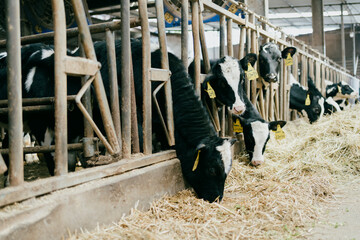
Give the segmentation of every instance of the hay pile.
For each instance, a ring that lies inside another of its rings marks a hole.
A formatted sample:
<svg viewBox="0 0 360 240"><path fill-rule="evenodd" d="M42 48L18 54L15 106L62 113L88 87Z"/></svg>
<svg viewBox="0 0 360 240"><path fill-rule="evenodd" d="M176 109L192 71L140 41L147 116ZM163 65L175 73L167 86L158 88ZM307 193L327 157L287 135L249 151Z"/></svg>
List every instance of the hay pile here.
<svg viewBox="0 0 360 240"><path fill-rule="evenodd" d="M304 225L318 216L322 202L331 199L334 189L334 183L341 180L355 178L360 172L360 105L349 110L326 117L311 126L301 119L287 124L284 128L286 139L279 141L274 140L273 135L267 147L265 164L259 167L253 167L249 165L246 156L242 155L237 157L233 164L233 168L227 180L224 200L220 203L211 204L195 198L193 193L189 190L183 191L172 197L165 197L153 203L149 211L143 212L134 209L132 213L111 226L99 227L91 232L83 231L70 237L70 239L273 239L300 238L305 236Z"/></svg>

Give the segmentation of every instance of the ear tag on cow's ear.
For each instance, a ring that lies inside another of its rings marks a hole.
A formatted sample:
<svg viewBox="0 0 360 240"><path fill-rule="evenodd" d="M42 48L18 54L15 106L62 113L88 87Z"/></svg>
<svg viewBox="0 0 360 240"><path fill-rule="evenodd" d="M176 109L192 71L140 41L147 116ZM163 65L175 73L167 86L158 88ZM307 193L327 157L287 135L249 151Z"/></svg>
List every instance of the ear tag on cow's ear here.
<svg viewBox="0 0 360 240"><path fill-rule="evenodd" d="M205 90L208 94L211 99L215 98L216 96L214 89L212 88L209 82L207 82L207 90Z"/></svg>
<svg viewBox="0 0 360 240"><path fill-rule="evenodd" d="M241 133L243 132L243 128L241 124L239 119L235 119L237 120L233 123L233 131L236 133Z"/></svg>
<svg viewBox="0 0 360 240"><path fill-rule="evenodd" d="M286 66L290 66L293 65L293 58L292 58L290 53L288 53L287 58L285 60L285 64Z"/></svg>
<svg viewBox="0 0 360 240"><path fill-rule="evenodd" d="M275 132L275 139L277 140L281 140L285 138L285 134L280 125L279 123L277 126L277 130Z"/></svg>
<svg viewBox="0 0 360 240"><path fill-rule="evenodd" d="M341 91L341 86L338 85L337 88L338 86L338 91L341 95L342 92Z"/></svg>
<svg viewBox="0 0 360 240"><path fill-rule="evenodd" d="M311 103L311 101L309 95L308 93L305 101L305 106L309 106Z"/></svg>
<svg viewBox="0 0 360 240"><path fill-rule="evenodd" d="M258 78L258 74L256 70L254 69L250 63L248 63L248 70L246 71L245 72L248 80L256 80Z"/></svg>
<svg viewBox="0 0 360 240"><path fill-rule="evenodd" d="M199 161L199 157L201 150L198 150L197 156L193 166L192 171L195 171L197 168Z"/></svg>

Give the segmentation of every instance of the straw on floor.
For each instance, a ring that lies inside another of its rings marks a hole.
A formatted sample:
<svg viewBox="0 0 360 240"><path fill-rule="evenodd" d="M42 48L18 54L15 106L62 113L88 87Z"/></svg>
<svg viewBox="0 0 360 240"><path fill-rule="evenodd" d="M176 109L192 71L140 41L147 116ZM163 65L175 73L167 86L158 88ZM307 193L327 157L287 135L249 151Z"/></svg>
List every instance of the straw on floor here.
<svg viewBox="0 0 360 240"><path fill-rule="evenodd" d="M149 211L143 212L133 209L130 215L122 217L118 222L110 226L103 226L91 231L83 230L71 235L69 239L275 239L302 238L306 233L303 229L304 225L317 218L323 202L331 200L336 182L340 180L358 178L360 170L360 105L347 110L325 117L318 122L312 125L301 119L288 123L284 128L286 139L278 141L272 135L267 147L264 164L259 167L250 166L245 154L237 156L233 164L233 168L227 180L224 199L221 203L209 203L196 198L191 190L182 191L174 196L166 196L153 203Z"/></svg>

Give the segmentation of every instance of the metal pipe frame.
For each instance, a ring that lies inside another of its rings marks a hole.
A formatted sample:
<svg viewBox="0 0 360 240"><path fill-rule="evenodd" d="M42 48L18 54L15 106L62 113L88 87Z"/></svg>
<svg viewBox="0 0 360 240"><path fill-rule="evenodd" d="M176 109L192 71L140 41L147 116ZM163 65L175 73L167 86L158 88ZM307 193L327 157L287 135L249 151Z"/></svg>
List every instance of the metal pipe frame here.
<svg viewBox="0 0 360 240"><path fill-rule="evenodd" d="M110 102L112 117L114 124L116 134L119 144L120 149L122 148L121 125L120 114L120 110L118 90L117 65L116 67L116 65L115 42L113 34L109 29L107 29L105 34L106 38L107 60L108 64L109 80L110 87L109 85L110 93Z"/></svg>
<svg viewBox="0 0 360 240"><path fill-rule="evenodd" d="M181 0L181 45L181 58L187 72L188 60L188 18L189 12L188 14L189 8L189 1L187 0Z"/></svg>
<svg viewBox="0 0 360 240"><path fill-rule="evenodd" d="M20 38L20 1L7 0L5 3L6 5L6 9L7 43L8 56L7 73L7 79L9 106L9 113L8 117L9 125L9 153L10 151L9 160L10 161L9 168L10 185L13 186L21 185L24 181L24 175L23 156L22 152L23 148L23 135L22 112L22 103L21 99L22 95L21 78L21 61Z"/></svg>
<svg viewBox="0 0 360 240"><path fill-rule="evenodd" d="M117 138L108 103L100 72L96 72L95 79L93 82L97 99L99 106L102 119L106 134L109 140L110 145L113 150L113 155L117 155L121 152ZM72 4L74 11L76 20L79 27L80 35L82 44L84 48L85 54L88 58L92 60L97 61L95 52L89 29L88 27L84 10L81 0L72 0Z"/></svg>
<svg viewBox="0 0 360 240"><path fill-rule="evenodd" d="M67 104L66 100L67 92L67 76L65 72L65 67L62 63L66 56L66 52L67 48L66 43L66 33L65 10L63 1L52 0L54 28L54 52L55 67L54 71L55 81L55 175L57 176L66 174L68 170L67 138Z"/></svg>
<svg viewBox="0 0 360 240"><path fill-rule="evenodd" d="M130 71L130 52L131 47L130 40L130 0L121 0L121 20L122 18L121 27L121 89L121 114L122 122L121 120L122 136L122 153L124 158L130 157L131 153L131 94Z"/></svg>
<svg viewBox="0 0 360 240"><path fill-rule="evenodd" d="M112 22L108 22L95 24L88 26L91 33L91 34L102 33L106 31L107 28L111 31L120 30L121 28L121 21L114 21ZM20 37L22 46L23 45L32 43L36 43L40 41L53 41L54 37L54 32L49 32L47 33L38 34ZM71 28L66 30L67 37L69 38L73 37L77 37L79 33L79 28L75 27L77 28ZM132 28L136 27L140 25L140 20L137 18L130 20L130 27ZM6 46L6 40L0 40L0 48L2 48Z"/></svg>
<svg viewBox="0 0 360 240"><path fill-rule="evenodd" d="M131 132L132 148L132 152L135 153L139 153L140 151L139 135L138 124L137 111L136 106L137 106L136 102L135 89L134 76L132 60L132 55L130 52L130 69L131 89L131 122L134 124L131 124Z"/></svg>
<svg viewBox="0 0 360 240"><path fill-rule="evenodd" d="M156 0L155 4L156 6L157 23L158 29L158 34L160 46L161 56L161 65L162 69L169 70L169 62L168 57L166 37L165 28L164 11L163 0ZM164 86L165 90L165 104L167 120L167 127L165 130L168 134L168 142L169 146L175 146L174 126L173 111L172 92L171 85L171 81L166 81Z"/></svg>
<svg viewBox="0 0 360 240"><path fill-rule="evenodd" d="M198 0L194 0L190 3L192 3L192 32L193 36L194 52L194 64L195 90L199 97L200 95L201 97L200 75L201 71L200 58L200 46L199 39L200 41L199 16L199 4Z"/></svg>
<svg viewBox="0 0 360 240"><path fill-rule="evenodd" d="M142 69L143 69L142 73L143 93L143 124L142 122L143 130L143 150L145 155L148 155L152 153L152 122L151 91L150 72L151 64L150 35L148 18L147 5L147 1L143 0L138 0L139 10L139 14L141 18L142 45Z"/></svg>

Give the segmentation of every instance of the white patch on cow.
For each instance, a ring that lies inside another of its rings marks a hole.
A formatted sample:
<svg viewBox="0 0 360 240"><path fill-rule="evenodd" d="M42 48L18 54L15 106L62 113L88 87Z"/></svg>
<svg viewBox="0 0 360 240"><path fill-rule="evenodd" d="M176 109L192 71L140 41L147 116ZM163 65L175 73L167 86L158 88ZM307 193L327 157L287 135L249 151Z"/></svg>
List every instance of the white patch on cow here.
<svg viewBox="0 0 360 240"><path fill-rule="evenodd" d="M27 164L33 163L35 162L39 162L39 159L36 153L28 153L30 154L25 154L25 160ZM29 134L28 133L23 137L23 141L24 147L34 147L35 143L34 141L31 141L31 138Z"/></svg>
<svg viewBox="0 0 360 240"><path fill-rule="evenodd" d="M44 59L49 57L54 54L54 50L50 49L42 49L41 52L41 59Z"/></svg>
<svg viewBox="0 0 360 240"><path fill-rule="evenodd" d="M306 91L307 91L307 88L301 85L295 78L291 73L290 76L290 84L291 86L296 85L297 85Z"/></svg>
<svg viewBox="0 0 360 240"><path fill-rule="evenodd" d="M327 95L328 94L333 91L336 90L337 87L332 87L326 90Z"/></svg>
<svg viewBox="0 0 360 240"><path fill-rule="evenodd" d="M44 137L44 141L41 141L41 145L44 146L50 146L53 141L55 137L54 131L48 128L47 127Z"/></svg>
<svg viewBox="0 0 360 240"><path fill-rule="evenodd" d="M318 102L319 106L320 104L321 110L320 114L319 119L321 119L324 113L325 109L324 105L325 99L322 97L321 97Z"/></svg>
<svg viewBox="0 0 360 240"><path fill-rule="evenodd" d="M50 146L52 143L55 137L55 135L54 131L48 128L47 127L44 137L44 141L41 142L41 145L44 146ZM55 154L54 151L53 153L52 151L51 154L54 158Z"/></svg>
<svg viewBox="0 0 360 240"><path fill-rule="evenodd" d="M245 108L245 104L241 100L239 96L238 92L240 81L240 73L239 64L237 60L228 56L225 56L224 63L219 64L221 68L221 70L227 82L232 89L235 95L235 101L232 107L233 113L237 114L245 112L246 106Z"/></svg>
<svg viewBox="0 0 360 240"><path fill-rule="evenodd" d="M326 101L328 104L333 106L336 110L336 111L340 112L341 110L339 106L334 100L332 97L328 97L326 100Z"/></svg>
<svg viewBox="0 0 360 240"><path fill-rule="evenodd" d="M3 52L1 53L0 54L0 59L7 57L7 52Z"/></svg>
<svg viewBox="0 0 360 240"><path fill-rule="evenodd" d="M332 85L334 83L330 81L328 81L330 80L325 80L325 86Z"/></svg>
<svg viewBox="0 0 360 240"><path fill-rule="evenodd" d="M28 93L30 90L31 86L33 82L34 77L36 69L36 67L33 67L33 69L32 67L27 75L25 83L25 89Z"/></svg>
<svg viewBox="0 0 360 240"><path fill-rule="evenodd" d="M258 165L264 162L264 157L262 151L262 150L269 135L269 127L267 123L264 123L259 121L251 122L251 126L253 134L254 141L255 143L253 155L251 161L254 165ZM254 162L256 162L259 164L254 164Z"/></svg>
<svg viewBox="0 0 360 240"><path fill-rule="evenodd" d="M219 151L224 165L225 174L228 175L231 169L232 163L232 162L231 145L229 141L225 140L222 145L216 147L216 150Z"/></svg>

